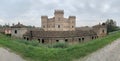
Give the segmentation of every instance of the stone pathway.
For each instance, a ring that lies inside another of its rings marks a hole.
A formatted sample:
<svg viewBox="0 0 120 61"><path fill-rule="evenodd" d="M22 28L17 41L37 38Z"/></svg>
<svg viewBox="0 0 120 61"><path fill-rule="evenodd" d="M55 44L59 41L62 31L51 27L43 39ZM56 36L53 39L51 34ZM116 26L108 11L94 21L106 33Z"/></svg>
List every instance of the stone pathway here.
<svg viewBox="0 0 120 61"><path fill-rule="evenodd" d="M87 56L82 59L78 60L74 60L77 61L120 61L120 39L117 39L117 40L108 45L101 49Z"/></svg>
<svg viewBox="0 0 120 61"><path fill-rule="evenodd" d="M15 53L10 52L6 49L2 48L0 48L0 61L26 61L24 60L20 57L20 56L15 54Z"/></svg>

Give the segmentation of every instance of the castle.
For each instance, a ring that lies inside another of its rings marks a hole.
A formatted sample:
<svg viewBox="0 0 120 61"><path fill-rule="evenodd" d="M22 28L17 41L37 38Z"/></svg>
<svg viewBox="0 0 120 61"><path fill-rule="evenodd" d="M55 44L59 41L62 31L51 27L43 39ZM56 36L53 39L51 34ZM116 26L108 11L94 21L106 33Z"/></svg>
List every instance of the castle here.
<svg viewBox="0 0 120 61"><path fill-rule="evenodd" d="M55 10L54 15L54 17L52 18L48 18L48 16L41 16L41 28L44 30L35 31L37 30L32 31L34 30L31 30L27 32L23 35L23 38L27 40L38 40L40 44L41 43L49 43L51 44L59 42L63 42L71 44L74 44L88 41L101 37L103 37L107 35L107 29L105 24L99 24L92 27L89 27L89 29L83 29L84 27L82 29L80 28L76 28L76 17L74 16L69 16L69 18L64 18L64 11L62 10Z"/></svg>
<svg viewBox="0 0 120 61"><path fill-rule="evenodd" d="M29 28L28 28L24 25L19 23L15 25L11 26L11 32L6 32L6 34L9 33L11 33L12 38L13 37L22 38L26 40L36 40L40 43L48 44L47 43L51 44L58 43L58 42L61 43L61 42L64 43L74 44L78 43L85 42L95 39L106 36L107 35L107 31L106 24L102 23L104 24L99 24L92 27L76 27L76 17L74 16L69 16L68 18L64 18L64 11L62 10L55 10L54 15L54 17L50 18L47 17L49 16L41 16L41 29L31 28L33 29Z"/></svg>

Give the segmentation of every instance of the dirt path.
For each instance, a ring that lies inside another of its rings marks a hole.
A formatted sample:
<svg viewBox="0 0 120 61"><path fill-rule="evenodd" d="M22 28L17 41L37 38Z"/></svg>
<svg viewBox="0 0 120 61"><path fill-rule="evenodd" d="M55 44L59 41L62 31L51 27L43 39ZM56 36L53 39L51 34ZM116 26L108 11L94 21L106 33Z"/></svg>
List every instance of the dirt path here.
<svg viewBox="0 0 120 61"><path fill-rule="evenodd" d="M26 61L24 60L19 56L14 53L10 52L6 49L2 48L0 48L0 61Z"/></svg>
<svg viewBox="0 0 120 61"><path fill-rule="evenodd" d="M120 61L120 39L117 39L117 40L108 45L101 49L87 56L82 59L78 60L74 60L77 61Z"/></svg>

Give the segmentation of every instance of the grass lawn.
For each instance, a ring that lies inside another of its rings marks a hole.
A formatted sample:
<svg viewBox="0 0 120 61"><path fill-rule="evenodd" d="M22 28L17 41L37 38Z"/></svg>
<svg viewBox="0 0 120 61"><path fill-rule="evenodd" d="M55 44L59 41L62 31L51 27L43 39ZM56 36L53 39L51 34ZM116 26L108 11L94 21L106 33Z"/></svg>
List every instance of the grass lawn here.
<svg viewBox="0 0 120 61"><path fill-rule="evenodd" d="M4 35L0 34L0 44L2 47L6 47L19 54L25 58L29 61L72 61L72 60L81 58L101 48L119 38L120 38L120 31L112 33L107 36L103 38L101 38L94 40L84 43L75 45L65 48L61 49L63 48L51 48L45 47L39 44L39 47L37 43L27 43L26 41L23 43L24 40L16 39L11 38Z"/></svg>

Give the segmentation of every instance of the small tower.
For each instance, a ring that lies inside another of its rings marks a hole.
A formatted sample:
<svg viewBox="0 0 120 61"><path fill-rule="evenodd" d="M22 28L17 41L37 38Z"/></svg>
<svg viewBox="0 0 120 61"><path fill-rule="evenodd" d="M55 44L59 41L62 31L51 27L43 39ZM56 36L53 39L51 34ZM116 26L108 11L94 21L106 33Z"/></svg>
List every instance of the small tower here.
<svg viewBox="0 0 120 61"><path fill-rule="evenodd" d="M48 23L48 16L41 16L41 26L46 32L48 27L48 25L47 27Z"/></svg>
<svg viewBox="0 0 120 61"><path fill-rule="evenodd" d="M76 23L75 25L76 19L76 17L74 16L69 16L69 26L71 31L75 30L75 28L76 26L75 27Z"/></svg>

